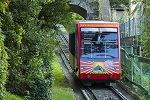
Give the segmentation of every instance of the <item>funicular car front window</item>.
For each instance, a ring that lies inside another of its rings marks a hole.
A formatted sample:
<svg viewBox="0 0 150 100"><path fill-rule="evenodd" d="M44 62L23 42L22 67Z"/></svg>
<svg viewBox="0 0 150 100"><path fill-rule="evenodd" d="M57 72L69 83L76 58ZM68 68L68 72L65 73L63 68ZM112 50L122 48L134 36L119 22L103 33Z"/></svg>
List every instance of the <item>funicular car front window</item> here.
<svg viewBox="0 0 150 100"><path fill-rule="evenodd" d="M118 58L118 39L117 28L81 28L81 57L84 58L96 58L94 59L99 58Z"/></svg>

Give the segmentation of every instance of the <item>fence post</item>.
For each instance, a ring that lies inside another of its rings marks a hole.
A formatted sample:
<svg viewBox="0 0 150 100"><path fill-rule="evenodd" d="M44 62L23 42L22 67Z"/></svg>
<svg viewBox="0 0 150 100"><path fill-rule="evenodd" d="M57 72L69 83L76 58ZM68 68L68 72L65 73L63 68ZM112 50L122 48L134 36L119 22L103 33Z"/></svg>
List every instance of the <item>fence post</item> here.
<svg viewBox="0 0 150 100"><path fill-rule="evenodd" d="M142 49L140 45L139 48L140 55L142 58Z"/></svg>
<svg viewBox="0 0 150 100"><path fill-rule="evenodd" d="M131 54L134 54L133 46L131 46Z"/></svg>
<svg viewBox="0 0 150 100"><path fill-rule="evenodd" d="M134 80L134 76L133 78L134 72L134 68L133 59L135 58L131 57L131 61L132 71L132 77L131 75L132 79L132 83Z"/></svg>
<svg viewBox="0 0 150 100"><path fill-rule="evenodd" d="M139 62L140 70L140 83L143 88L142 80L142 76L143 74L142 70L143 68L142 67L142 63L138 61ZM139 60L139 59L138 58L138 60Z"/></svg>
<svg viewBox="0 0 150 100"><path fill-rule="evenodd" d="M149 82L148 91L148 95L150 95L150 76L149 78Z"/></svg>

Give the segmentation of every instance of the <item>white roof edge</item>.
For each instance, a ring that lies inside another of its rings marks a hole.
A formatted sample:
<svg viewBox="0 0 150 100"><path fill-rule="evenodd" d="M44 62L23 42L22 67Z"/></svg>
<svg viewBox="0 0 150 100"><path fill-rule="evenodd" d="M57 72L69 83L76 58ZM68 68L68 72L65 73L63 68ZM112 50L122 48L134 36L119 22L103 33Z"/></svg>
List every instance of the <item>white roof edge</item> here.
<svg viewBox="0 0 150 100"><path fill-rule="evenodd" d="M116 24L120 22L114 22L106 21L102 21L90 20L79 20L76 22L81 23L116 23Z"/></svg>

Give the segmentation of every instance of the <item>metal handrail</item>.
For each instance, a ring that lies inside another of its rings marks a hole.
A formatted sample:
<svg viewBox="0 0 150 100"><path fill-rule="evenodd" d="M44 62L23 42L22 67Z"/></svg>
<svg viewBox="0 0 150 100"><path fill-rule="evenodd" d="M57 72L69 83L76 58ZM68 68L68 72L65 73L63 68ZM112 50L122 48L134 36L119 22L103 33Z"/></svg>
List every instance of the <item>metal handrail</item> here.
<svg viewBox="0 0 150 100"><path fill-rule="evenodd" d="M143 57L136 55L127 53L125 50L126 49L121 48L122 64L124 66L122 66L124 70L122 71L126 73L132 74L130 75L127 74L125 77L137 86L141 88L141 87L145 89L148 93L150 96L150 74L144 74L143 72L144 68L148 68L143 65L144 64L145 64L149 66L150 68L150 58ZM142 80L146 80L148 85L146 87L145 84L144 82L146 81L142 82L144 81ZM137 79L141 79L139 80L137 82ZM147 71L146 69L145 72ZM143 79L144 78L146 79Z"/></svg>

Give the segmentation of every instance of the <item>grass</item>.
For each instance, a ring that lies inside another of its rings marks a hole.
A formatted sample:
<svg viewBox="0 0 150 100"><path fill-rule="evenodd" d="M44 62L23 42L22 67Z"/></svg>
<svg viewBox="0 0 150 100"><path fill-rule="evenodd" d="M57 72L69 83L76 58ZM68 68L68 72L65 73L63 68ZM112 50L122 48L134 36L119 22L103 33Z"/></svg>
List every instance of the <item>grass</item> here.
<svg viewBox="0 0 150 100"><path fill-rule="evenodd" d="M75 100L75 95L74 97L73 91L69 86L69 85L65 78L64 74L58 61L56 57L56 55L53 61L53 65L52 63L53 67L53 69L52 74L53 72L54 82L52 88L52 100Z"/></svg>
<svg viewBox="0 0 150 100"><path fill-rule="evenodd" d="M5 100L23 100L21 97L14 95L8 92L7 91L4 99Z"/></svg>
<svg viewBox="0 0 150 100"><path fill-rule="evenodd" d="M53 73L54 82L52 88L52 100L75 100L75 97L73 91L69 86L68 82L66 80L63 72L61 68L60 64L59 64L57 59L56 56L55 57L52 64L53 68L52 74ZM23 100L22 98L12 94L8 92L7 92L5 96L4 100Z"/></svg>

